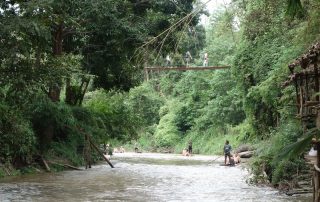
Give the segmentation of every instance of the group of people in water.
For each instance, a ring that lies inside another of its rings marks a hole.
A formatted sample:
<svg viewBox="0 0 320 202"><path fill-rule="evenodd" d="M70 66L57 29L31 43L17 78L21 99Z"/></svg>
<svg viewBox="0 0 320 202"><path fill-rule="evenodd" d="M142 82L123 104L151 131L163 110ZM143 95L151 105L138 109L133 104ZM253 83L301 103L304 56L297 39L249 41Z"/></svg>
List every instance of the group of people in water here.
<svg viewBox="0 0 320 202"><path fill-rule="evenodd" d="M110 156L114 153L124 153L125 151L124 147L123 146L112 148L112 146L108 144L105 144L104 142L103 147L103 151L104 155L108 155Z"/></svg>
<svg viewBox="0 0 320 202"><path fill-rule="evenodd" d="M238 153L232 153L232 148L227 139L226 141L223 148L224 160L224 165L229 165L231 166L240 163L241 159ZM110 145L108 144L104 144L104 153L107 154L112 155L112 153L124 153L125 151L125 150L123 146L118 147L120 148L115 148L112 150ZM193 152L192 141L189 141L187 146L186 148L182 150L182 155L185 156L192 156ZM134 149L136 153L140 153L138 149L138 145L135 142Z"/></svg>
<svg viewBox="0 0 320 202"><path fill-rule="evenodd" d="M231 145L230 145L228 140L226 140L223 150L224 157L225 157L224 161L224 165L231 165L229 166L235 165L240 163L241 159L238 153L232 153L232 149ZM182 150L182 155L185 156L192 156L192 143L193 142L189 141L187 148L186 148Z"/></svg>
<svg viewBox="0 0 320 202"><path fill-rule="evenodd" d="M120 148L115 148L113 149L113 153L125 153L125 150L123 146L118 147Z"/></svg>

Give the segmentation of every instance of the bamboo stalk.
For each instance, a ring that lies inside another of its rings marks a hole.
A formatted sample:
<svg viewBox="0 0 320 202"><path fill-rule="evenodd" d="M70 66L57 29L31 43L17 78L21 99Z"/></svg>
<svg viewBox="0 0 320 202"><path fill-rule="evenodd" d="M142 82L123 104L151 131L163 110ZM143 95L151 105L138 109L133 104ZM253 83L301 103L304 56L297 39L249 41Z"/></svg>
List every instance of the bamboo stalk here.
<svg viewBox="0 0 320 202"><path fill-rule="evenodd" d="M105 157L105 156L100 150L92 141L89 135L86 134L90 143L93 147L106 161L110 166L112 168L114 168L113 164L109 161L109 159Z"/></svg>
<svg viewBox="0 0 320 202"><path fill-rule="evenodd" d="M45 167L48 172L52 171L51 170L48 164L45 159L41 156L41 160Z"/></svg>

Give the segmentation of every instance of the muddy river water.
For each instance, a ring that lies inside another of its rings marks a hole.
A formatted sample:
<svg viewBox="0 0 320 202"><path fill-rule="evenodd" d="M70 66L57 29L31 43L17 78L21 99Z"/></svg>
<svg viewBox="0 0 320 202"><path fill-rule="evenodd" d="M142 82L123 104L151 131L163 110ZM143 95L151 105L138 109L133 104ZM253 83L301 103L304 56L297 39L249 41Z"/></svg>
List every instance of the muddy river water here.
<svg viewBox="0 0 320 202"><path fill-rule="evenodd" d="M213 161L216 157L208 156L203 156L183 157L179 155L169 154L145 154L126 153L122 154L116 154L111 160L115 167L111 169L108 164L95 165L91 169L84 171L68 171L57 173L47 173L36 175L8 178L0 180L0 201L101 201L214 201L250 201L254 202L259 201L265 202L292 201L311 201L311 196L287 196L278 192L277 190L267 187L259 187L250 185L246 183L249 173L243 166L230 167L220 166L223 160L222 158Z"/></svg>

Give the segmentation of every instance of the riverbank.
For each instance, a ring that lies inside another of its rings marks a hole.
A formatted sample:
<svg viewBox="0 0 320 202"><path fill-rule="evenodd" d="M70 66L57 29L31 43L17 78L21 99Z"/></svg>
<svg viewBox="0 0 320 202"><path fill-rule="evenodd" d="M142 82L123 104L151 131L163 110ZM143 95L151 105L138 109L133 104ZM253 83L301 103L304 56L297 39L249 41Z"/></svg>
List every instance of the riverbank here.
<svg viewBox="0 0 320 202"><path fill-rule="evenodd" d="M48 159L48 161L43 162L34 162L29 165L24 166L19 168L15 168L13 165L9 164L4 165L0 165L0 179L3 178L15 176L31 175L44 173L51 172L56 173L54 172L59 172L67 170L78 170L82 169L72 165L70 165L72 164L65 159L58 158L60 159L55 158L53 159Z"/></svg>

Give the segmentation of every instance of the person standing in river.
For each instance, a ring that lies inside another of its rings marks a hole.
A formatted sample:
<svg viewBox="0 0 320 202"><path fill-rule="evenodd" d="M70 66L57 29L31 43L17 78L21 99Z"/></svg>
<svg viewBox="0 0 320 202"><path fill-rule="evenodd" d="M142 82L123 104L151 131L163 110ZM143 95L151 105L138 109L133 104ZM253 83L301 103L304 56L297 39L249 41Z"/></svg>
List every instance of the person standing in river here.
<svg viewBox="0 0 320 202"><path fill-rule="evenodd" d="M226 164L227 160L227 156L229 159L229 164L231 161L231 152L232 148L230 144L229 146L229 142L230 141L226 140L223 151L224 151L225 161L225 165L228 165Z"/></svg>
<svg viewBox="0 0 320 202"><path fill-rule="evenodd" d="M188 152L191 157L192 154L192 143L193 142L189 141L188 148Z"/></svg>

